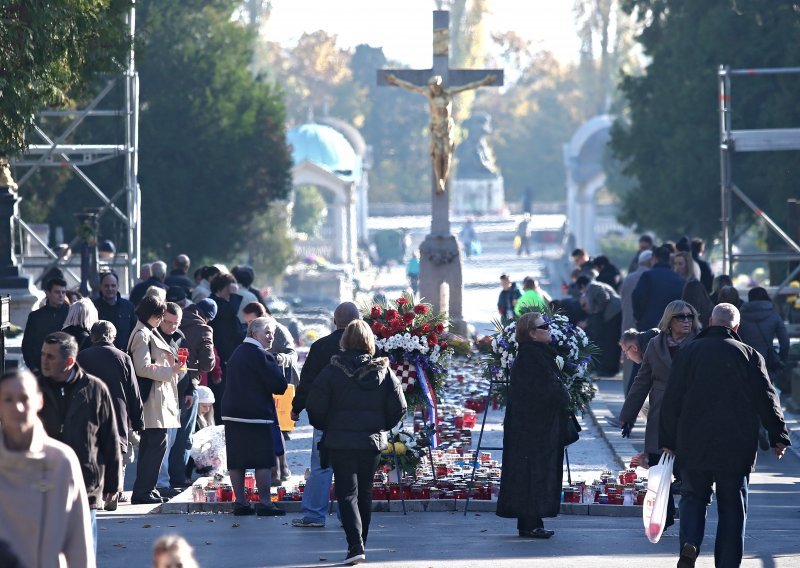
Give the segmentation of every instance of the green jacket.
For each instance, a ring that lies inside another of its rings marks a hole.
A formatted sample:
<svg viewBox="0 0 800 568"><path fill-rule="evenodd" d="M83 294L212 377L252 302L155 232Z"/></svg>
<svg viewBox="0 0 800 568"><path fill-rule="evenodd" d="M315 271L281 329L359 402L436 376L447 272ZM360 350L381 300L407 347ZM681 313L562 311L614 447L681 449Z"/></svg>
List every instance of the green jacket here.
<svg viewBox="0 0 800 568"><path fill-rule="evenodd" d="M517 302L514 308L514 312L518 318L524 313L530 311L540 311L544 312L547 308L546 302L536 290L530 289L524 292Z"/></svg>

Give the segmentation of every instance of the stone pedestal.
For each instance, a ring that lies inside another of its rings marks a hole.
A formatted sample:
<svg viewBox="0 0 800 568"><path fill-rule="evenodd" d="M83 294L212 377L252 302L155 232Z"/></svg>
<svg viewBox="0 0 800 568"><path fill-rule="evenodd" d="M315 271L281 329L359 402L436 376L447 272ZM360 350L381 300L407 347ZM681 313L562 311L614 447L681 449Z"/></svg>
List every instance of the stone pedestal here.
<svg viewBox="0 0 800 568"><path fill-rule="evenodd" d="M462 300L463 286L460 253L456 238L451 235L438 235L428 234L420 246L420 296L427 302L432 304L434 312L446 311L449 315L451 327L449 331L463 335L466 333L466 324L463 319L462 310ZM449 286L449 299L447 307L441 305L441 284L446 282Z"/></svg>
<svg viewBox="0 0 800 568"><path fill-rule="evenodd" d="M14 241L14 227L12 221L17 210L20 199L16 193L10 187L1 187L0 192L0 296L10 296L10 318L12 323L21 327L25 325L28 315L44 295L33 287L30 277L20 273L13 253Z"/></svg>

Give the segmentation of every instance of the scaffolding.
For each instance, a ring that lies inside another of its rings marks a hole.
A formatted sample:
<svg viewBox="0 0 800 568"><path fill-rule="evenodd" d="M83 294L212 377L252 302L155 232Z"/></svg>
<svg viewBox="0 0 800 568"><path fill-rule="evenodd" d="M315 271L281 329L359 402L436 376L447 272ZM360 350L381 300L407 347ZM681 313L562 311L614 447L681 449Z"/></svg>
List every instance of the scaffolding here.
<svg viewBox="0 0 800 568"><path fill-rule="evenodd" d="M731 78L735 76L748 77L778 75L800 74L800 67L747 69L732 69L726 66L720 66L718 75L719 81L720 143L721 177L721 207L723 262L723 273L728 274L734 262L748 260L775 262L791 262L800 261L800 245L768 215L743 191L732 182L732 159L735 152L756 152L800 150L800 128L733 130L731 110ZM732 209L734 195L738 198L782 240L787 244L791 251L787 252L768 252L756 254L734 254L732 232L734 223ZM800 272L800 262L777 288L776 294L780 294Z"/></svg>
<svg viewBox="0 0 800 568"><path fill-rule="evenodd" d="M44 110L39 113L31 131L39 138L41 143L30 144L25 154L11 162L13 166L29 168L17 182L19 188L41 167L67 167L85 183L102 203L98 210L98 217L110 212L121 221L127 232L127 285L131 288L139 273L141 238L140 213L141 207L138 171L139 79L135 66L134 51L136 5L133 0L126 21L130 36L131 47L124 65L123 77L109 80L95 98L84 109L70 110ZM124 141L120 144L73 144L65 142L87 117L102 117L124 121ZM120 157L124 156L124 175L122 187L116 191L104 191L84 172L83 167ZM26 233L43 248L52 261L51 265L59 264L61 257L49 247L18 214L14 220L19 234ZM121 80L124 84L124 108L104 110L97 107ZM42 128L38 118L63 117L72 119L66 128L58 135L49 134ZM125 212L116 203L123 195L125 199ZM80 241L77 237L69 246L74 250ZM24 251L21 247L19 256L24 256Z"/></svg>

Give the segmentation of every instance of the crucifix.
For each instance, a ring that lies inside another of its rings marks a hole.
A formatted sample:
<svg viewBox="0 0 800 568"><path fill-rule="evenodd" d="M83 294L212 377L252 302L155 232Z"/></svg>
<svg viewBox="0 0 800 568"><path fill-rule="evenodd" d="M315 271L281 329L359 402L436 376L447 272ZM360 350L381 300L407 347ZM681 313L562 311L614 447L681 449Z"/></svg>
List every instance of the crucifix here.
<svg viewBox="0 0 800 568"><path fill-rule="evenodd" d="M449 11L437 10L433 12L433 66L429 69L401 69L377 70L378 86L397 86L427 97L431 114L430 127L430 151L432 163L432 212L431 231L420 247L420 295L433 304L436 311L447 311L458 332L463 330L461 305L462 287L461 265L458 245L454 236L450 234L449 207L449 175L454 149L454 122L452 116L452 96L464 91L488 85L499 86L503 85L503 70L472 70L450 69L449 64Z"/></svg>

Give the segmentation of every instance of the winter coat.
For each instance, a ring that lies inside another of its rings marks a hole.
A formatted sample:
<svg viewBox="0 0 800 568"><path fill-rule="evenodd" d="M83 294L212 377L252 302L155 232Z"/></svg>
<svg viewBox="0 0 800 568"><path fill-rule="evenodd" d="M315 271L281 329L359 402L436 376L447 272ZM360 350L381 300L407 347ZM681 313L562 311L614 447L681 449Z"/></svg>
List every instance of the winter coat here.
<svg viewBox="0 0 800 568"><path fill-rule="evenodd" d="M713 326L699 333L696 339L679 352L673 361L670 378L662 401L659 439L661 446L675 451L680 467L688 469L725 472L741 475L748 474L754 467L758 440L759 424L763 424L768 433L771 446L781 443L789 447L790 440L778 397L769 380L763 357L753 348L741 342L737 334L727 327Z"/></svg>
<svg viewBox="0 0 800 568"><path fill-rule="evenodd" d="M682 294L681 299L693 306L697 310L702 327L708 327L710 324L710 320L714 305L705 289L699 280L690 277L685 283Z"/></svg>
<svg viewBox="0 0 800 568"><path fill-rule="evenodd" d="M569 394L560 378L560 372L555 361L556 353L551 346L533 341L521 343L512 370L504 423L503 448L503 472L497 506L497 516L509 518L536 517L554 517L559 513L564 449L562 438L570 401Z"/></svg>
<svg viewBox="0 0 800 568"><path fill-rule="evenodd" d="M289 383L297 386L300 380L297 368L298 357L293 338L290 332L286 326L277 322L272 345L269 350L278 359L278 354L282 355L280 365L284 372Z"/></svg>
<svg viewBox="0 0 800 568"><path fill-rule="evenodd" d="M199 373L211 371L215 366L213 331L199 311L196 305L192 304L183 310L183 314L180 326L180 330L185 338L185 343L189 352L186 366L191 369L197 369L197 371L188 371L191 378L199 381Z"/></svg>
<svg viewBox="0 0 800 568"><path fill-rule="evenodd" d="M277 419L273 396L283 394L286 390L288 385L285 375L272 354L266 351L253 338L247 338L234 351L228 362L226 384L221 403L221 413L224 420L254 423L272 423Z"/></svg>
<svg viewBox="0 0 800 568"><path fill-rule="evenodd" d="M37 419L30 449L24 452L11 451L6 448L0 427L0 484L3 496L0 500L0 517L1 537L24 566L32 568L57 568L61 566L94 567L95 563L91 525L86 490L76 454L70 447L47 436L43 425Z"/></svg>
<svg viewBox="0 0 800 568"><path fill-rule="evenodd" d="M700 281L708 294L710 294L712 290L714 275L709 263L704 259L703 259L698 256L693 256L694 263L699 267L700 273Z"/></svg>
<svg viewBox="0 0 800 568"><path fill-rule="evenodd" d="M150 287L155 287L163 289L166 291L167 287L163 282L155 277L150 277L150 278L136 284L131 290L129 297L130 302L135 306L141 301Z"/></svg>
<svg viewBox="0 0 800 568"><path fill-rule="evenodd" d="M315 428L324 431L324 447L329 450L362 450L379 452L387 447L387 431L394 427L406 413L407 406L400 382L389 367L389 360L384 357L372 357L368 353L346 351L333 357L330 362L317 377L306 401L306 409L311 423Z"/></svg>
<svg viewBox="0 0 800 568"><path fill-rule="evenodd" d="M94 302L98 312L98 319L109 321L115 326L117 333L114 343L115 347L123 351L127 349L128 341L131 334L136 325L138 319L135 313L135 306L130 301L125 299L118 293L116 303L112 305L108 304L104 299L100 298L95 299Z"/></svg>
<svg viewBox="0 0 800 568"><path fill-rule="evenodd" d="M738 333L742 341L755 349L766 359L768 350L773 347L773 339L777 337L779 344L779 353L782 360L786 363L789 353L789 337L783 319L777 314L771 301L767 300L762 300L744 303L740 310L740 325Z"/></svg>
<svg viewBox="0 0 800 568"><path fill-rule="evenodd" d="M217 316L209 323L213 330L213 339L214 345L217 349L224 367L234 351L242 342L245 336L244 330L237 316L242 297L237 294L232 294L229 301L215 295L210 296L218 306Z"/></svg>
<svg viewBox="0 0 800 568"><path fill-rule="evenodd" d="M49 436L71 447L78 459L86 489L90 508L97 508L104 494L115 494L122 490L121 469L121 454L115 413L110 392L101 380L88 374L76 364L74 382L68 384L41 377L39 383L44 399L44 404L39 416ZM66 396L64 416L60 410L60 404Z"/></svg>
<svg viewBox="0 0 800 568"><path fill-rule="evenodd" d="M90 331L78 325L72 325L64 328L61 331L70 335L75 338L79 351L83 351L87 348L91 347Z"/></svg>
<svg viewBox="0 0 800 568"><path fill-rule="evenodd" d="M633 311L638 330L644 330L658 326L660 320L667 305L674 300L681 299L685 281L666 263L658 263L649 270L642 274L633 292L632 299Z"/></svg>
<svg viewBox="0 0 800 568"><path fill-rule="evenodd" d="M173 366L177 361L177 350L147 325L140 320L130 338L128 348L136 374L140 378L149 379L153 381L147 400L143 402L143 409L145 428L180 428L180 408L178 400L178 383L181 377L181 373L173 371Z"/></svg>
<svg viewBox="0 0 800 568"><path fill-rule="evenodd" d="M122 453L126 453L128 446L128 428L129 422L133 431L144 431L144 424L143 407L139 392L138 383L131 358L124 352L114 347L111 343L100 342L79 353L77 360L79 365L88 373L97 377L105 383L109 390L114 406L119 440Z"/></svg>
<svg viewBox="0 0 800 568"><path fill-rule="evenodd" d="M659 424L662 400L670 375L673 359L669 351L667 337L669 333L660 333L647 344L639 371L632 383L620 414L620 421L631 424L635 423L646 398L649 398L649 408L645 433L645 452L652 453L660 453L659 436ZM679 351L685 348L698 333L692 330L689 335L680 343Z"/></svg>
<svg viewBox="0 0 800 568"><path fill-rule="evenodd" d="M69 309L68 305L64 304L56 309L46 304L31 312L28 317L22 340L21 348L25 365L32 370L38 370L40 366L41 349L48 334L61 331Z"/></svg>
<svg viewBox="0 0 800 568"><path fill-rule="evenodd" d="M322 370L330 363L333 356L341 353L340 343L344 330L338 329L330 334L315 341L311 346L301 370L299 382L292 405L293 412L299 414L305 409L307 398L313 383Z"/></svg>
<svg viewBox="0 0 800 568"><path fill-rule="evenodd" d="M524 291L514 307L514 312L517 317L520 317L523 313L531 311L538 311L542 313L547 311L546 303L539 292L533 289L529 289Z"/></svg>
<svg viewBox="0 0 800 568"><path fill-rule="evenodd" d="M164 283L167 287L176 286L182 287L185 290L187 297L191 297L192 291L195 285L194 281L183 271L179 269L173 269L165 279Z"/></svg>
<svg viewBox="0 0 800 568"><path fill-rule="evenodd" d="M501 290L498 298L497 307L501 316L504 316L508 319L514 319L516 316L514 312L515 302L519 300L522 294L521 293L515 282L512 282L508 290Z"/></svg>
<svg viewBox="0 0 800 568"><path fill-rule="evenodd" d="M623 280L619 292L621 300L622 321L621 332L636 327L636 320L634 316L632 298L633 292L640 278L650 268L640 267L637 265L637 269L629 273Z"/></svg>
<svg viewBox="0 0 800 568"><path fill-rule="evenodd" d="M619 292L622 280L622 277L619 269L612 264L610 264L603 267L598 274L596 278L597 281L608 285L617 292Z"/></svg>

